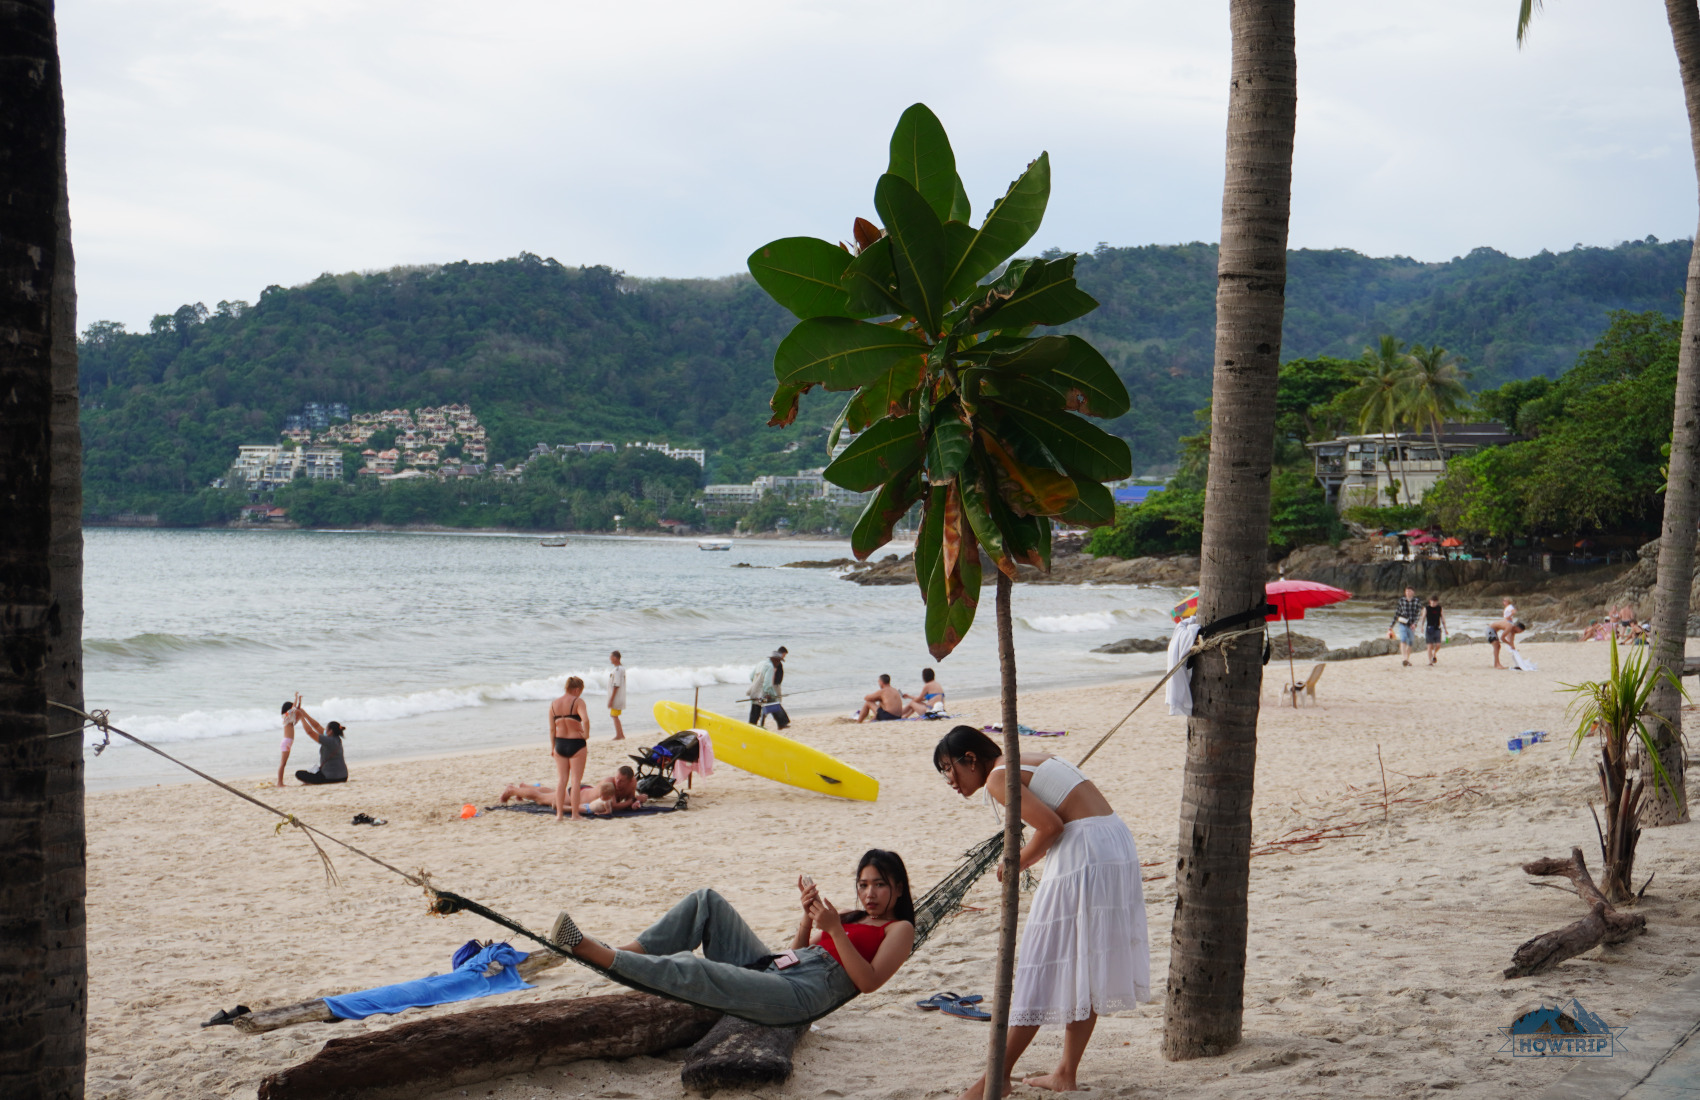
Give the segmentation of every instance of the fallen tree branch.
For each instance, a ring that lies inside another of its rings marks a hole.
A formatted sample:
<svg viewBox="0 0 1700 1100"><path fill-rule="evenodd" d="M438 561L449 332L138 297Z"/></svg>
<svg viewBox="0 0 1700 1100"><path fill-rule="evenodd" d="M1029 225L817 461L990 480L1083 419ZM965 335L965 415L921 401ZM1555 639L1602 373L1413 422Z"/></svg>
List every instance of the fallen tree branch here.
<svg viewBox="0 0 1700 1100"><path fill-rule="evenodd" d="M726 1015L688 1051L680 1079L686 1088L709 1093L722 1088L748 1089L785 1083L793 1073L792 1050L807 1030L807 1026L773 1028Z"/></svg>
<svg viewBox="0 0 1700 1100"><path fill-rule="evenodd" d="M583 1059L608 1058L619 1059L660 1052L691 1044L706 1035L721 1014L644 993L622 994L490 1007L407 1022L385 1030L330 1040L312 1059L262 1079L257 1100L413 1100L423 1093L469 1085Z"/></svg>
<svg viewBox="0 0 1700 1100"><path fill-rule="evenodd" d="M1599 945L1623 942L1645 930L1645 914L1618 912L1601 893L1587 869L1580 848L1574 848L1569 859L1543 858L1524 865L1524 872L1538 876L1562 876L1570 880L1577 894L1590 908L1588 915L1564 927L1538 936L1519 946L1513 954L1512 965L1502 972L1505 978L1523 977L1548 970Z"/></svg>

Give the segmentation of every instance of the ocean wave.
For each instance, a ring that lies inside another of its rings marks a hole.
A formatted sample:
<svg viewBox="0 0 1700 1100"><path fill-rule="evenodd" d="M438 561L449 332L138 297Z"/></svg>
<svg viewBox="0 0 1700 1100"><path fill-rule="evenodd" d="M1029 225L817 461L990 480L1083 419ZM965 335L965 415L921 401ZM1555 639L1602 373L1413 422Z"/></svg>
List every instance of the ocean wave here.
<svg viewBox="0 0 1700 1100"><path fill-rule="evenodd" d="M1132 617L1121 611L1100 611L1027 618L1020 618L1021 623L1029 629L1039 633L1053 634L1064 633L1078 633L1114 629Z"/></svg>
<svg viewBox="0 0 1700 1100"><path fill-rule="evenodd" d="M90 638L83 641L84 653L133 660L160 660L183 654L232 649L277 649L273 643L262 639L230 634L213 634L192 636L149 632L122 638Z"/></svg>
<svg viewBox="0 0 1700 1100"><path fill-rule="evenodd" d="M472 685L392 695L341 697L305 701L308 711L321 721L338 721L347 725L397 720L506 702L543 702L561 695L566 678L575 674L586 682L585 694L593 698L608 691L609 667L593 670L566 671L557 676L493 685ZM281 735L280 711L268 707L196 710L176 715L138 715L118 719L114 724L146 740L164 742L195 740L271 732ZM648 696L719 684L747 684L753 667L749 665L720 665L714 666L628 667L628 692ZM90 730L87 744L99 744L99 732Z"/></svg>

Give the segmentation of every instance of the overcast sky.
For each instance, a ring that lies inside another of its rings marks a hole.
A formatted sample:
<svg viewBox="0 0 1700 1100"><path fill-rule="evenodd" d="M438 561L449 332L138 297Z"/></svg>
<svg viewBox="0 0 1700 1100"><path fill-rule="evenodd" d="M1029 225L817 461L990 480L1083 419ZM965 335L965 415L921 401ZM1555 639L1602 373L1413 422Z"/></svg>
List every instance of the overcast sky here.
<svg viewBox="0 0 1700 1100"><path fill-rule="evenodd" d="M786 234L846 238L854 215L873 217L871 196L896 116L912 101L928 102L950 131L977 220L1032 156L1050 150L1054 193L1034 250L1218 239L1228 57L1227 0L784 2L780 0L483 0L70 0L59 5L81 323L113 318L136 328L186 302L257 298L262 287L405 263L498 259L526 251L643 276L717 276L740 270L753 247ZM1298 0L1299 106L1291 244L1442 261L1484 244L1516 255L1644 237L1689 238L1696 227L1696 186L1677 71L1662 6L1654 0L1550 0L1526 49L1513 42L1517 0Z"/></svg>

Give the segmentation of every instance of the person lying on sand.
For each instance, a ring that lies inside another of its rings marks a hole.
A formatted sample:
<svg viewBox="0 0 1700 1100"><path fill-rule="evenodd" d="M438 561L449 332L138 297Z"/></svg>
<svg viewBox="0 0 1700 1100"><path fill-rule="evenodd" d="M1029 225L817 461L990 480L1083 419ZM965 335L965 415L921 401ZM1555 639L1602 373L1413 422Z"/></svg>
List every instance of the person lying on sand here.
<svg viewBox="0 0 1700 1100"><path fill-rule="evenodd" d="M889 674L881 674L879 678L879 687L864 697L864 704L857 719L858 724L864 722L872 715L875 721L884 721L897 720L902 717L904 707L902 695L892 685Z"/></svg>
<svg viewBox="0 0 1700 1100"><path fill-rule="evenodd" d="M873 848L857 863L856 888L860 909L841 914L805 875L797 880L803 914L788 950L775 956L730 904L714 890L705 888L692 893L629 944L617 949L581 932L565 909L556 917L549 939L576 957L658 993L776 1027L795 1026L829 1013L856 995L878 991L908 959L915 938L914 909L906 867L896 853ZM691 954L701 946L704 956Z"/></svg>
<svg viewBox="0 0 1700 1100"><path fill-rule="evenodd" d="M610 814L619 810L634 809L642 806L648 801L647 797L637 792L635 772L628 766L622 766L614 776L607 777L596 784L580 784L581 804L584 810L593 814ZM539 784L516 783L508 786L501 793L499 801L504 804L510 801L528 801L559 810L557 788ZM590 801L581 801L589 795Z"/></svg>

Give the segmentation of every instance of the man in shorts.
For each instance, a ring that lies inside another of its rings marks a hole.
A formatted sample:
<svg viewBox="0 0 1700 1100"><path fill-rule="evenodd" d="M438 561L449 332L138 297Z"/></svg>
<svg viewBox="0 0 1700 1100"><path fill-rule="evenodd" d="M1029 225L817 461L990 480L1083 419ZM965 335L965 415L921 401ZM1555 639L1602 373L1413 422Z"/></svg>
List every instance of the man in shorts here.
<svg viewBox="0 0 1700 1100"><path fill-rule="evenodd" d="M1402 664L1407 667L1411 665L1410 658L1411 649L1416 641L1416 624L1423 611L1423 603L1416 598L1414 587L1405 587L1403 595L1398 601L1392 629L1399 644Z"/></svg>
<svg viewBox="0 0 1700 1100"><path fill-rule="evenodd" d="M621 716L626 706L626 671L623 666L620 651L613 651L610 656L610 662L613 667L609 677L610 692L608 702L609 711L614 729L614 740L624 739Z"/></svg>
<svg viewBox="0 0 1700 1100"><path fill-rule="evenodd" d="M879 688L864 697L864 705L857 719L858 723L862 723L872 716L875 721L887 721L900 719L903 711L903 702L901 694L892 685L889 674L881 674L879 678Z"/></svg>

